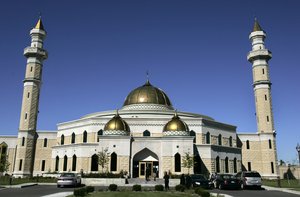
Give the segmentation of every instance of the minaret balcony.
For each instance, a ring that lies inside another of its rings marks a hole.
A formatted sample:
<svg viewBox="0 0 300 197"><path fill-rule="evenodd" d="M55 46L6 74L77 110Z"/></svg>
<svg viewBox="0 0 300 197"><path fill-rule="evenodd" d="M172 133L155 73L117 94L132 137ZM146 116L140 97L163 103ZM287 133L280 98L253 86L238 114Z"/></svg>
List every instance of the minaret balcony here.
<svg viewBox="0 0 300 197"><path fill-rule="evenodd" d="M30 47L26 47L24 50L24 56L29 57L39 57L45 59L47 59L48 55L47 51L41 48L35 47L28 46Z"/></svg>
<svg viewBox="0 0 300 197"><path fill-rule="evenodd" d="M272 58L272 54L271 51L270 51L266 49L259 49L261 50L250 51L247 56L248 61L252 61L251 62L258 59L264 59L268 60Z"/></svg>

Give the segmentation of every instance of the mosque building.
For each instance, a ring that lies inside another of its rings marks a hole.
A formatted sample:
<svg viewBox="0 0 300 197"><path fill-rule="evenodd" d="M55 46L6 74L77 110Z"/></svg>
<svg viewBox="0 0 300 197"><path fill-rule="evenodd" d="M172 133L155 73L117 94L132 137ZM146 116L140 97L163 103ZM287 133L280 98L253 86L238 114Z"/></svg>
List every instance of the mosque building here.
<svg viewBox="0 0 300 197"><path fill-rule="evenodd" d="M272 110L271 87L268 62L272 56L271 52L265 48L264 42L266 34L255 19L254 29L249 35L252 45L252 50L247 54L248 61L252 63L253 78L257 123L257 131L252 133L237 133L237 126L220 122L211 117L200 114L175 110L169 97L164 91L154 85L148 80L142 85L131 91L127 96L121 109L92 113L67 122L59 123L56 131L38 131L36 127L38 114L40 91L42 76L43 61L47 59L47 52L42 46L47 33L40 18L35 27L30 31L31 45L23 50L27 60L19 128L18 136L0 136L0 162L5 163L6 159L10 164L6 173L19 177L38 175L49 172L74 172L95 173L103 171L98 162L98 153L103 151L109 153L109 161L106 170L115 174L125 170L133 177L145 178L146 168L150 169L150 176L156 174L161 178L165 171L175 174L189 173L208 174L216 172L227 173L235 173L242 170L257 170L264 178L278 178L276 143L276 135ZM182 164L188 154L194 157L195 163L190 169Z"/></svg>

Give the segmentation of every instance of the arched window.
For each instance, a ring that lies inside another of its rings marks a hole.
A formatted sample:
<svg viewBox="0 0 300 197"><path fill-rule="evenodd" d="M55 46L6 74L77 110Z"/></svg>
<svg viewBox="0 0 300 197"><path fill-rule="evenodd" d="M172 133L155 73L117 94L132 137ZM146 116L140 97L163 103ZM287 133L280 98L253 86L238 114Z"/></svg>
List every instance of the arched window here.
<svg viewBox="0 0 300 197"><path fill-rule="evenodd" d="M63 170L63 171L67 171L67 165L68 159L66 155L64 157Z"/></svg>
<svg viewBox="0 0 300 197"><path fill-rule="evenodd" d="M246 148L249 149L250 149L250 144L248 139L246 142Z"/></svg>
<svg viewBox="0 0 300 197"><path fill-rule="evenodd" d="M71 136L71 143L74 144L75 142L75 133L73 132Z"/></svg>
<svg viewBox="0 0 300 197"><path fill-rule="evenodd" d="M269 138L269 149L272 149L272 142Z"/></svg>
<svg viewBox="0 0 300 197"><path fill-rule="evenodd" d="M237 159L235 157L233 163L234 173L237 173Z"/></svg>
<svg viewBox="0 0 300 197"><path fill-rule="evenodd" d="M220 171L220 159L218 155L216 158L216 172L219 173Z"/></svg>
<svg viewBox="0 0 300 197"><path fill-rule="evenodd" d="M85 130L83 133L83 143L86 143L87 141L87 132Z"/></svg>
<svg viewBox="0 0 300 197"><path fill-rule="evenodd" d="M111 155L111 159L110 168L111 171L117 171L117 155L114 151Z"/></svg>
<svg viewBox="0 0 300 197"><path fill-rule="evenodd" d="M75 154L74 153L72 160L72 171L76 171L77 158Z"/></svg>
<svg viewBox="0 0 300 197"><path fill-rule="evenodd" d="M206 135L206 144L210 144L210 132L207 132Z"/></svg>
<svg viewBox="0 0 300 197"><path fill-rule="evenodd" d="M219 134L218 139L218 145L222 145L222 136L223 135Z"/></svg>
<svg viewBox="0 0 300 197"><path fill-rule="evenodd" d="M229 140L229 146L232 147L232 137L230 135Z"/></svg>
<svg viewBox="0 0 300 197"><path fill-rule="evenodd" d="M97 142L99 142L99 136L102 136L103 134L103 130L102 129L98 131L97 136Z"/></svg>
<svg viewBox="0 0 300 197"><path fill-rule="evenodd" d="M59 170L59 158L60 157L56 156L55 167L55 171L58 172Z"/></svg>
<svg viewBox="0 0 300 197"><path fill-rule="evenodd" d="M229 166L228 157L226 157L225 160L225 173L229 173Z"/></svg>
<svg viewBox="0 0 300 197"><path fill-rule="evenodd" d="M91 166L91 171L98 171L98 157L95 153L92 157Z"/></svg>
<svg viewBox="0 0 300 197"><path fill-rule="evenodd" d="M195 131L191 130L190 132L190 136L194 136L193 143L196 143L196 135Z"/></svg>
<svg viewBox="0 0 300 197"><path fill-rule="evenodd" d="M44 141L44 145L42 146L47 147L47 138L45 138Z"/></svg>
<svg viewBox="0 0 300 197"><path fill-rule="evenodd" d="M146 129L143 133L143 136L150 136L150 132L147 130Z"/></svg>
<svg viewBox="0 0 300 197"><path fill-rule="evenodd" d="M175 156L174 160L175 158L175 172L181 172L181 157L179 153L176 153Z"/></svg>
<svg viewBox="0 0 300 197"><path fill-rule="evenodd" d="M61 135L61 145L64 145L64 135Z"/></svg>
<svg viewBox="0 0 300 197"><path fill-rule="evenodd" d="M25 144L25 137L22 137L22 141L21 146L24 146Z"/></svg>

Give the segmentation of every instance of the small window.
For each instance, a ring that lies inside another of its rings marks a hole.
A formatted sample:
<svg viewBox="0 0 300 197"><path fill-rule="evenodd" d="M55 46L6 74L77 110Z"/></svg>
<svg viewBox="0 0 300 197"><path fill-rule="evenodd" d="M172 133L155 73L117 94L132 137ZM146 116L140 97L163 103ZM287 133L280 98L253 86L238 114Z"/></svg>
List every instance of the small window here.
<svg viewBox="0 0 300 197"><path fill-rule="evenodd" d="M71 143L74 144L75 142L75 133L73 131L71 138Z"/></svg>
<svg viewBox="0 0 300 197"><path fill-rule="evenodd" d="M274 164L275 163L271 162L271 171L273 175L274 173Z"/></svg>
<svg viewBox="0 0 300 197"><path fill-rule="evenodd" d="M216 158L216 172L218 172L219 174L220 170L220 159L218 155Z"/></svg>
<svg viewBox="0 0 300 197"><path fill-rule="evenodd" d="M44 145L42 146L47 147L47 138L45 138L44 141Z"/></svg>
<svg viewBox="0 0 300 197"><path fill-rule="evenodd" d="M103 135L103 130L102 129L98 131L97 136L97 142L99 142L100 137L98 137Z"/></svg>
<svg viewBox="0 0 300 197"><path fill-rule="evenodd" d="M86 143L87 141L87 132L85 130L83 133L83 143Z"/></svg>
<svg viewBox="0 0 300 197"><path fill-rule="evenodd" d="M232 137L230 135L229 140L229 146L232 147Z"/></svg>
<svg viewBox="0 0 300 197"><path fill-rule="evenodd" d="M222 136L223 135L219 134L218 139L218 145L222 145Z"/></svg>
<svg viewBox="0 0 300 197"><path fill-rule="evenodd" d="M250 149L250 144L248 139L246 142L246 148L249 149Z"/></svg>
<svg viewBox="0 0 300 197"><path fill-rule="evenodd" d="M19 167L19 171L23 170L22 169L22 161L24 160L20 159Z"/></svg>
<svg viewBox="0 0 300 197"><path fill-rule="evenodd" d="M61 135L61 145L64 145L64 135Z"/></svg>
<svg viewBox="0 0 300 197"><path fill-rule="evenodd" d="M251 162L248 162L248 171L251 171Z"/></svg>
<svg viewBox="0 0 300 197"><path fill-rule="evenodd" d="M269 138L268 142L269 140L269 149L272 149L272 142Z"/></svg>
<svg viewBox="0 0 300 197"><path fill-rule="evenodd" d="M150 132L147 130L146 129L143 133L144 138L145 136L148 137L150 136Z"/></svg>
<svg viewBox="0 0 300 197"><path fill-rule="evenodd" d="M25 121L27 118L27 113L25 113Z"/></svg>
<svg viewBox="0 0 300 197"><path fill-rule="evenodd" d="M194 137L193 142L194 143L196 143L196 135L195 131L191 130L190 132L190 136L193 136Z"/></svg>
<svg viewBox="0 0 300 197"><path fill-rule="evenodd" d="M42 160L42 162L41 171L45 171L45 160Z"/></svg>
<svg viewBox="0 0 300 197"><path fill-rule="evenodd" d="M208 131L206 134L206 144L210 144L210 133Z"/></svg>
<svg viewBox="0 0 300 197"><path fill-rule="evenodd" d="M111 161L110 165L111 171L117 171L117 155L114 151L111 155Z"/></svg>
<svg viewBox="0 0 300 197"><path fill-rule="evenodd" d="M175 160L175 172L181 172L181 157L179 153L176 153L174 158Z"/></svg>
<svg viewBox="0 0 300 197"><path fill-rule="evenodd" d="M67 171L67 165L68 159L66 155L64 157L63 170L63 171Z"/></svg>
<svg viewBox="0 0 300 197"><path fill-rule="evenodd" d="M265 74L265 70L263 68L262 70L262 74L264 75Z"/></svg>
<svg viewBox="0 0 300 197"><path fill-rule="evenodd" d="M269 122L269 116L267 116L267 122Z"/></svg>
<svg viewBox="0 0 300 197"><path fill-rule="evenodd" d="M33 71L33 67L31 65L30 72L32 72Z"/></svg>
<svg viewBox="0 0 300 197"><path fill-rule="evenodd" d="M30 96L30 92L28 92L27 97L28 99Z"/></svg>
<svg viewBox="0 0 300 197"><path fill-rule="evenodd" d="M26 145L25 144L25 137L22 137L21 147L22 146Z"/></svg>
<svg viewBox="0 0 300 197"><path fill-rule="evenodd" d="M267 95L265 95L265 101L267 101Z"/></svg>
<svg viewBox="0 0 300 197"><path fill-rule="evenodd" d="M77 160L77 156L75 155L73 155L72 162L72 171L76 171Z"/></svg>
<svg viewBox="0 0 300 197"><path fill-rule="evenodd" d="M55 171L57 172L59 169L59 157L57 155L55 165Z"/></svg>

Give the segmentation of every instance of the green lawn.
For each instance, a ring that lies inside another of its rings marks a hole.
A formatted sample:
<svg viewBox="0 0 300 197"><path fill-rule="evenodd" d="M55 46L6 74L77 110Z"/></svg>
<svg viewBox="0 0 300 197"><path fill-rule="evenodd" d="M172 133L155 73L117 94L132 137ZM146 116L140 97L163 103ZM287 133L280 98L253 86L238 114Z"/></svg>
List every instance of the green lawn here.
<svg viewBox="0 0 300 197"><path fill-rule="evenodd" d="M57 179L56 178L44 177L34 177L32 178L13 178L12 181L12 185L14 185L26 183L56 183L57 181ZM8 176L3 176L1 177L0 178L0 185L9 185L9 181L10 177Z"/></svg>
<svg viewBox="0 0 300 197"><path fill-rule="evenodd" d="M281 186L283 188L294 188L299 191L300 189L300 187L299 180L288 180L290 181L283 179L285 180L281 179L283 180L280 180ZM274 187L278 187L278 185L277 180L263 180L263 185Z"/></svg>

